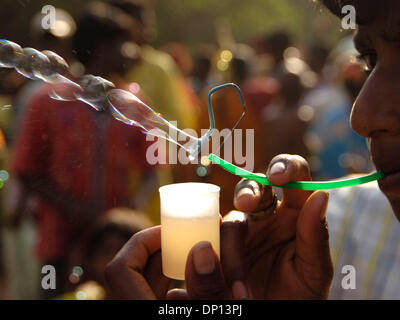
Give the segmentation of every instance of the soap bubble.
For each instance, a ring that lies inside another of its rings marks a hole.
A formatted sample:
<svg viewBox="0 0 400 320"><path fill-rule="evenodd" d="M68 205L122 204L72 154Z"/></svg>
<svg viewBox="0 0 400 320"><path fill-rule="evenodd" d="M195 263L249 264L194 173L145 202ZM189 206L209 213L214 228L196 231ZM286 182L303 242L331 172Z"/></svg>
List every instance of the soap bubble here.
<svg viewBox="0 0 400 320"><path fill-rule="evenodd" d="M50 62L53 73L52 76L59 74L67 74L69 70L69 66L67 62L60 56L54 52L47 50L41 52L45 55L46 55ZM48 81L52 81L52 77L49 77Z"/></svg>
<svg viewBox="0 0 400 320"><path fill-rule="evenodd" d="M41 52L32 48L26 48L22 49L19 45L7 40L0 40L0 67L13 67L22 75L31 79L44 81L50 83L51 89L49 95L52 99L63 101L72 101L79 100L89 105L98 111L103 111L109 108L114 118L128 125L139 127L146 134L162 138L178 145L188 152L189 159L193 161L200 151L202 146L208 139L210 135L205 135L199 139L190 135L174 126L151 108L138 99L133 93L115 88L113 83L100 77L92 75L84 75L76 82L69 78L69 66L63 58L51 51L45 51ZM183 137L185 146L179 143Z"/></svg>
<svg viewBox="0 0 400 320"><path fill-rule="evenodd" d="M109 102L107 96L107 92L110 88L114 88L116 86L111 82L98 76L88 75L84 75L79 81L81 87L83 91L76 94L77 99L84 102L88 104L98 111L103 111L107 109L109 105Z"/></svg>
<svg viewBox="0 0 400 320"><path fill-rule="evenodd" d="M0 179L4 181L7 181L9 178L9 173L5 170L0 170Z"/></svg>
<svg viewBox="0 0 400 320"><path fill-rule="evenodd" d="M63 76L59 75L56 81L51 84L51 90L49 94L49 96L53 99L61 101L74 101L76 100L76 96L83 93L83 90L80 85L73 81Z"/></svg>
<svg viewBox="0 0 400 320"><path fill-rule="evenodd" d="M0 67L9 68L14 68L17 64L20 58L23 54L23 49L17 44L13 42L4 39L0 39Z"/></svg>
<svg viewBox="0 0 400 320"><path fill-rule="evenodd" d="M198 146L199 139L192 136L179 129L163 118L161 114L156 112L131 93L120 89L113 89L108 92L108 97L110 104L112 114L114 118L127 124L133 126L140 127L145 134L151 135L162 138L166 140L174 143L183 148L189 152L190 147L185 147L179 143L176 137L180 135L189 138L189 144Z"/></svg>
<svg viewBox="0 0 400 320"><path fill-rule="evenodd" d="M53 74L51 68L51 64L49 59L46 55L35 49L31 48L23 48L23 54L18 61L16 68L17 72L26 77L35 80L42 79L40 80L45 80Z"/></svg>

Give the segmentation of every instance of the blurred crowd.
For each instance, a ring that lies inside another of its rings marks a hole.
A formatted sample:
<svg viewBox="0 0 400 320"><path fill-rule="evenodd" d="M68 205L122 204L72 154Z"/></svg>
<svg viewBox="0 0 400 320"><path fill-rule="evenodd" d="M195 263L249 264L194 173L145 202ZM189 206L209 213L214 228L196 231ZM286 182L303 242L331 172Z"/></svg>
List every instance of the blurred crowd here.
<svg viewBox="0 0 400 320"><path fill-rule="evenodd" d="M217 167L205 163L184 165L149 165L146 160L146 150L149 145L140 129L115 120L106 112L98 112L79 101L59 101L49 97L49 86L39 81L28 80L11 69L0 69L0 133L1 243L1 293L3 298L18 299L106 299L102 269L134 232L159 223L158 187L170 183L191 181L208 182L221 186L221 215L232 209L234 187L239 179ZM165 119L177 121L179 128L191 128L198 132L209 127L206 99L209 90L220 83L234 82L242 89L248 113L237 128L254 130L254 163L256 172L263 172L272 158L281 153L298 154L309 160L314 179L327 180L372 170L365 141L351 130L348 120L353 102L366 77L350 38L345 38L333 48L321 42L297 43L286 30L274 30L245 43L201 44L189 48L183 43L169 42L158 48L151 45L147 21L151 7L133 0L112 0L107 3L91 1L79 16L73 17L63 9L57 9L56 29L43 30L40 23L41 13L33 17L30 33L31 43L21 45L55 52L66 59L74 76L93 74L112 81L118 88L130 91L163 115ZM212 96L217 129L232 128L243 111L235 90L225 89ZM42 265L54 265L57 271L57 290L41 290L41 269Z"/></svg>

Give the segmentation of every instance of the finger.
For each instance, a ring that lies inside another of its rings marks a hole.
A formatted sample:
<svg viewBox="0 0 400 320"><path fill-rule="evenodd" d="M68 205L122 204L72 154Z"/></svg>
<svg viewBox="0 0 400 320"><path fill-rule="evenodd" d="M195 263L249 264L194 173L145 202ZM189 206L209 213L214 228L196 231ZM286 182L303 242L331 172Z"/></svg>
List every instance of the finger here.
<svg viewBox="0 0 400 320"><path fill-rule="evenodd" d="M189 253L186 264L185 277L188 295L192 299L215 299L219 300L226 298L224 280L220 263L217 255L209 242L203 241L196 244Z"/></svg>
<svg viewBox="0 0 400 320"><path fill-rule="evenodd" d="M123 260L130 268L135 270L139 272L143 272L143 269L146 267L149 257L161 249L161 226L156 226L151 228L143 230L135 234L124 246L116 255L115 259L119 260Z"/></svg>
<svg viewBox="0 0 400 320"><path fill-rule="evenodd" d="M300 156L294 155L282 154L273 158L269 166L267 173L268 180L275 185L281 185L296 181L307 181L311 180L310 168L306 160ZM283 194L282 205L294 209L301 209L308 198L313 193L310 191L287 189L283 189Z"/></svg>
<svg viewBox="0 0 400 320"><path fill-rule="evenodd" d="M166 296L166 300L189 300L189 297L186 290L182 289L173 289L169 291L168 291Z"/></svg>
<svg viewBox="0 0 400 320"><path fill-rule="evenodd" d="M252 180L242 179L236 186L235 190L234 199L234 206L237 210L249 213L265 209L267 207L272 203L273 199L272 189L271 187L263 186Z"/></svg>
<svg viewBox="0 0 400 320"><path fill-rule="evenodd" d="M236 211L232 211L224 217L224 221L221 227L221 262L226 285L231 292L234 299L247 299L249 295L246 283L246 275L247 271L245 261L245 243L247 232L247 222L246 215L242 212Z"/></svg>
<svg viewBox="0 0 400 320"><path fill-rule="evenodd" d="M124 246L117 254L113 260L108 264L105 270L105 277L111 298L124 299L156 299L157 297L149 284L142 274L147 264L150 257L155 253L160 250L161 244L161 230L159 225L136 233Z"/></svg>
<svg viewBox="0 0 400 320"><path fill-rule="evenodd" d="M320 298L327 298L333 273L333 269L329 246L329 235L325 217L326 209L328 204L329 194L323 191L317 191L309 198L300 212L297 224L295 251L295 265L297 270L301 273L302 277L309 287L314 293L322 295Z"/></svg>
<svg viewBox="0 0 400 320"><path fill-rule="evenodd" d="M158 251L152 255L149 259L143 274L148 283L157 297L159 299L163 299L165 296L170 284L170 279L163 275L162 270L161 251Z"/></svg>

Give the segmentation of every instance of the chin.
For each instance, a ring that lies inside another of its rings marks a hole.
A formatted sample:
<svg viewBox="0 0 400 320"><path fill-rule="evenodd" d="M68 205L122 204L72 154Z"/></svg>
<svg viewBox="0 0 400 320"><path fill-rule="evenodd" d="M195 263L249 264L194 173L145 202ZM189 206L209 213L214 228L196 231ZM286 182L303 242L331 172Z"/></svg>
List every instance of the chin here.
<svg viewBox="0 0 400 320"><path fill-rule="evenodd" d="M378 181L378 184L380 189L389 201L393 210L395 215L399 221L400 223L400 174L396 173L388 176L385 179Z"/></svg>
<svg viewBox="0 0 400 320"><path fill-rule="evenodd" d="M399 222L400 222L400 196L394 197L392 196L394 195L386 195L390 203L396 217Z"/></svg>

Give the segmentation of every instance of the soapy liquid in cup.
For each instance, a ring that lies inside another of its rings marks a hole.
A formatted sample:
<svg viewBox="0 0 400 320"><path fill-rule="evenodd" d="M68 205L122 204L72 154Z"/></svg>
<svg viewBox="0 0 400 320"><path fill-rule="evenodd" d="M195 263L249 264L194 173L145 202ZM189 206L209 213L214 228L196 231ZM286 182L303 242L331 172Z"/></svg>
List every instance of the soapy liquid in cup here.
<svg viewBox="0 0 400 320"><path fill-rule="evenodd" d="M184 281L187 256L192 247L197 243L201 241L209 241L219 257L220 251L219 201L219 194L220 188L215 185L203 183L180 183L165 186L160 188L161 208L161 242L162 264L163 274L170 278Z"/></svg>

